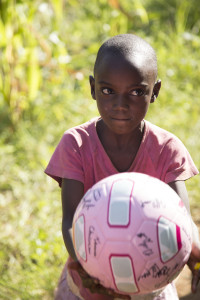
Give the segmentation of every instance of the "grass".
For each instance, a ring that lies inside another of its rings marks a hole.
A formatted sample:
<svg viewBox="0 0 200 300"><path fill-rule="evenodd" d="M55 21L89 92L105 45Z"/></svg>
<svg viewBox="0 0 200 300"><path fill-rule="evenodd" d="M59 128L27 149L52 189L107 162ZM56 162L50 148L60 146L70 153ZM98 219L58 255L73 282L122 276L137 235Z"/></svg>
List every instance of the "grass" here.
<svg viewBox="0 0 200 300"><path fill-rule="evenodd" d="M1 226L0 239L0 299L26 300L31 299L53 299L53 292L67 257L61 233L61 211L60 190L55 182L44 174L44 169L65 129L84 122L97 114L95 102L91 100L88 82L88 77L92 69L93 49L91 53L84 51L84 58L80 57L78 62L74 61L75 67L83 64L83 80L79 81L71 75L67 74L64 67L49 75L48 70L44 68L44 72L50 80L46 80L38 92L35 100L28 104L28 109L24 110L22 118L15 126L11 126L8 109L5 103L0 101L1 130L0 141L0 193ZM162 89L156 103L152 105L146 119L176 134L185 144L192 156L196 165L200 170L200 142L199 138L200 126L199 116L200 112L200 79L199 52L200 40L198 34L184 32L184 28L178 27L179 32L172 30L159 30L158 19L155 19L156 28L151 27L152 31L148 39L154 47L158 55L159 76L162 80ZM200 190L199 175L187 182L187 186L192 208L198 208ZM95 41L95 52L100 41ZM124 31L124 27L118 24L119 30ZM116 9L111 22L115 22ZM86 53L90 58L85 61ZM144 32L140 31L141 35L145 36ZM122 22L125 27L127 22Z"/></svg>

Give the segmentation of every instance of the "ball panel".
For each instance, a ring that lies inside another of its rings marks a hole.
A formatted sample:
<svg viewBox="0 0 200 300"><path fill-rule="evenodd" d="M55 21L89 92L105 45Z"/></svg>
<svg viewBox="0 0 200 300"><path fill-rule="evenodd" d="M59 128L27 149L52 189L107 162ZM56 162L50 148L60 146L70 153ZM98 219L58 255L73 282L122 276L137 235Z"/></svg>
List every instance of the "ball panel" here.
<svg viewBox="0 0 200 300"><path fill-rule="evenodd" d="M140 212L140 207L138 203L137 202L133 200L134 194L134 188L130 203L130 210L129 208L130 213L129 214L130 218L129 225L127 226L112 226L108 225L108 218L104 211L102 206L102 211L99 211L99 215L97 216L96 216L95 220L98 224L103 234L106 238L108 240L116 241L120 240L121 242L124 241L124 242L131 241L133 237L137 232L138 227L140 226L143 221L143 215L141 211ZM104 223L104 221L106 217L106 221Z"/></svg>
<svg viewBox="0 0 200 300"><path fill-rule="evenodd" d="M149 219L151 220L144 220L140 227L137 229L137 233L134 235L133 242L134 246L139 252L141 256L145 260L155 258L160 255L159 254L159 253L157 245L157 222L154 220Z"/></svg>
<svg viewBox="0 0 200 300"><path fill-rule="evenodd" d="M114 182L113 183L111 187L109 199L108 214L108 224L111 226L128 226L130 222L130 210L131 198L133 187L133 181L127 180L118 180Z"/></svg>
<svg viewBox="0 0 200 300"><path fill-rule="evenodd" d="M131 258L128 256L112 256L111 254L110 260L111 268L114 282L117 289L121 292L129 293L130 294L138 292L138 288L136 283L135 278L134 270Z"/></svg>
<svg viewBox="0 0 200 300"><path fill-rule="evenodd" d="M154 259L147 262L145 267L142 271L140 276L137 279L139 284L143 287L142 290L145 293L152 291L154 291L163 287L168 283L172 269L169 265L161 263L161 262L158 257L157 261ZM173 267L177 268L179 266L175 263Z"/></svg>
<svg viewBox="0 0 200 300"><path fill-rule="evenodd" d="M140 205L146 218L150 218L154 219L159 218L160 214L161 210L162 212L163 210L165 215L169 215L172 219L176 213L176 211L173 207L177 207L180 201L179 197L173 189L163 182L155 178L152 178L148 176L148 177L145 183L145 189L142 185L142 180L136 184L135 183L134 191L136 195L136 201L141 204Z"/></svg>
<svg viewBox="0 0 200 300"><path fill-rule="evenodd" d="M158 221L158 245L159 245L161 261L163 262L167 262L168 261L177 254L181 247L180 228L173 222L166 218L162 216L161 216Z"/></svg>
<svg viewBox="0 0 200 300"><path fill-rule="evenodd" d="M85 247L87 254L87 255L90 260L92 265L92 260L97 260L102 250L106 239L99 228L99 226L96 221L97 220L91 219L85 225L85 232L86 236L85 241ZM89 260L86 264L90 264Z"/></svg>
<svg viewBox="0 0 200 300"><path fill-rule="evenodd" d="M89 218L98 215L100 210L101 210L105 203L106 200L107 202L108 194L106 184L102 184L96 183L92 188L88 190L81 200L77 208L75 214L75 218L76 216L77 215L81 215L79 214L84 213L88 216L86 217Z"/></svg>
<svg viewBox="0 0 200 300"><path fill-rule="evenodd" d="M85 233L85 223L84 216L82 215L75 221L74 234L75 250L81 258L85 261L87 260L86 253Z"/></svg>

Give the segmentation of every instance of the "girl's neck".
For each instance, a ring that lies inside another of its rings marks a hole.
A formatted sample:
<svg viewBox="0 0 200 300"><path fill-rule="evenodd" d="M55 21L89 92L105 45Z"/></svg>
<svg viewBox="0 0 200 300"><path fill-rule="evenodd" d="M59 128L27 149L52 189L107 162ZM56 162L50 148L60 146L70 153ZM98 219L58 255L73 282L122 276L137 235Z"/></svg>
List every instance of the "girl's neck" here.
<svg viewBox="0 0 200 300"><path fill-rule="evenodd" d="M141 143L144 131L144 121L143 121L139 124L137 128L136 128L131 132L127 134L116 134L109 129L105 124L101 118L97 123L96 129L97 131L98 136L105 150L116 151L122 151L125 149L127 150L128 148L132 149L135 148L139 148L140 144Z"/></svg>
<svg viewBox="0 0 200 300"><path fill-rule="evenodd" d="M97 124L97 133L104 149L112 163L118 172L125 172L129 170L135 159L141 144L144 132L144 121L142 121L140 125L132 132L126 135L117 135L110 131L105 125L101 119Z"/></svg>

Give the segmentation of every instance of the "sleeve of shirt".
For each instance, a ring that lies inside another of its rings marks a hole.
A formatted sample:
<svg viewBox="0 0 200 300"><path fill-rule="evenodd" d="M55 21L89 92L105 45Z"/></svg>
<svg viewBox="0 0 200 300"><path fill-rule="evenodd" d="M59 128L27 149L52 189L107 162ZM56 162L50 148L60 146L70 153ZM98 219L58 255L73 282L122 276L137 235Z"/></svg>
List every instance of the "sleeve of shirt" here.
<svg viewBox="0 0 200 300"><path fill-rule="evenodd" d="M199 173L188 151L181 141L177 138L175 137L169 141L165 147L165 149L163 150L165 158L165 162L164 173L165 179L163 180L167 183L175 181L182 180L184 181L198 174Z"/></svg>
<svg viewBox="0 0 200 300"><path fill-rule="evenodd" d="M61 186L62 178L72 179L80 181L84 183L84 175L81 157L79 143L78 139L75 136L72 132L66 131L58 145L55 150L52 156L46 169L45 168L45 173L50 176L58 182L59 186Z"/></svg>

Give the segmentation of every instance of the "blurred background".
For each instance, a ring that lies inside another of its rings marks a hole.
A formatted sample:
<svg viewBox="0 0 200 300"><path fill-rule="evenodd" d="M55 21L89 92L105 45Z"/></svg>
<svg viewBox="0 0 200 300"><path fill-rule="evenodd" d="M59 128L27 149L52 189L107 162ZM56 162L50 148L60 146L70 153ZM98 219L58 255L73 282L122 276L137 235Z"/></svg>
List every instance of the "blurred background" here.
<svg viewBox="0 0 200 300"><path fill-rule="evenodd" d="M64 131L73 126L84 122L97 115L96 104L91 98L88 77L93 71L93 66L98 48L107 38L120 33L133 33L142 37L154 47L158 56L158 77L162 79L162 88L158 99L150 108L146 119L176 134L183 142L188 149L197 167L200 168L200 20L199 0L107 0L51 0L47 1L37 0L0 0L0 171L0 299L53 299L53 292L67 256L61 233L61 213L60 190L55 182L47 177L43 172L52 154ZM188 193L190 197L192 212L198 224L200 193L199 175L187 182Z"/></svg>

